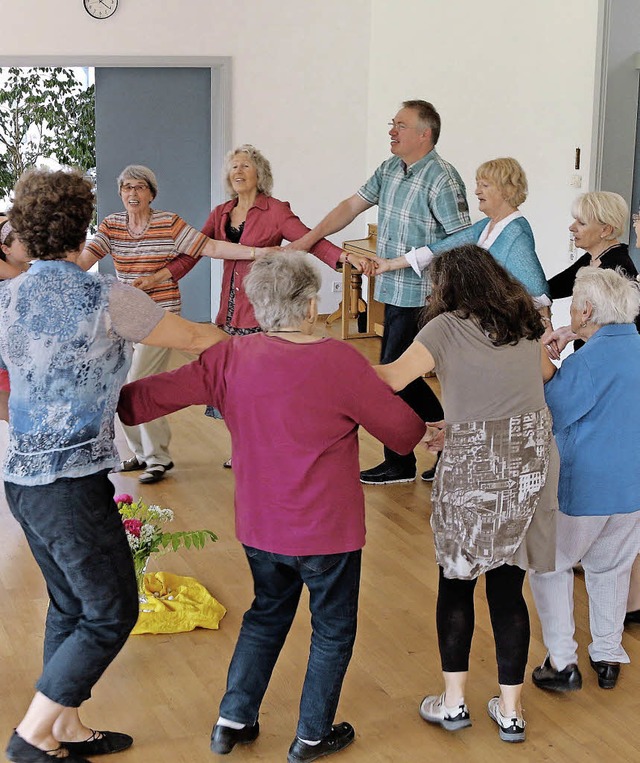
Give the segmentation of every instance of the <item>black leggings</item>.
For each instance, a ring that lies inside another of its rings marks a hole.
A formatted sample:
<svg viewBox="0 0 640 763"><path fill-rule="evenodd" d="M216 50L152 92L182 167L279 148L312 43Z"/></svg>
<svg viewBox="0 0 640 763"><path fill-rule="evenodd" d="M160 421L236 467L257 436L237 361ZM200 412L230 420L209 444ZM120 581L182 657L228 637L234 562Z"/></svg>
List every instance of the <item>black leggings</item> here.
<svg viewBox="0 0 640 763"><path fill-rule="evenodd" d="M530 629L528 610L522 593L525 571L515 566L505 564L486 573L486 593L495 641L499 684L506 685L518 685L523 683L529 647ZM461 672L468 671L470 649L474 628L474 591L477 580L446 579L440 570L436 617L439 647L443 672Z"/></svg>

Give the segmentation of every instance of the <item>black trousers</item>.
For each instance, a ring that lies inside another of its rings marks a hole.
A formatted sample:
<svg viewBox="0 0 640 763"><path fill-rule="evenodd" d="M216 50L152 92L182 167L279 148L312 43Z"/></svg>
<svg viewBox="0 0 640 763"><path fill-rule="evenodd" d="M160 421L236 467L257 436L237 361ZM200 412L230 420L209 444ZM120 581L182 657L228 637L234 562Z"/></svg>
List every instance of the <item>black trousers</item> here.
<svg viewBox="0 0 640 763"><path fill-rule="evenodd" d="M423 308L407 307L400 307L387 304L385 308L385 321L382 342L380 364L387 364L397 360L412 343L418 331L420 315ZM439 421L445 416L441 405L431 388L421 379L416 379L397 394L425 421ZM393 451L385 446L384 451L385 463L407 469L415 468L416 459L413 453L403 456Z"/></svg>
<svg viewBox="0 0 640 763"><path fill-rule="evenodd" d="M525 571L515 566L506 564L485 573L486 592L495 642L499 683L503 685L518 685L523 683L529 649L530 629L528 610L522 593ZM442 667L445 672L468 672L470 650L474 627L474 592L477 580L446 579L440 567L440 573L436 615L438 638Z"/></svg>

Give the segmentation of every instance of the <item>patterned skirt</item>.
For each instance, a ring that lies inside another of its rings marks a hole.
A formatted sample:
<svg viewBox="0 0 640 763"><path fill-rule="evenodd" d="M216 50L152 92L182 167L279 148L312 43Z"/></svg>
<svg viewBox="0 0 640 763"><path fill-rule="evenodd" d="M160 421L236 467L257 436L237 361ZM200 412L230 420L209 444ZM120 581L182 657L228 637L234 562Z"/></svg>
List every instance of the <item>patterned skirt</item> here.
<svg viewBox="0 0 640 763"><path fill-rule="evenodd" d="M541 410L499 420L468 422L446 426L444 446L433 485L431 526L433 530L437 561L447 578L470 579L506 563L519 563L516 557L531 524L547 480L551 454L554 449L551 415L546 407ZM548 516L545 522L553 524L545 534L551 547L545 551L552 561L555 549L555 509L544 507Z"/></svg>

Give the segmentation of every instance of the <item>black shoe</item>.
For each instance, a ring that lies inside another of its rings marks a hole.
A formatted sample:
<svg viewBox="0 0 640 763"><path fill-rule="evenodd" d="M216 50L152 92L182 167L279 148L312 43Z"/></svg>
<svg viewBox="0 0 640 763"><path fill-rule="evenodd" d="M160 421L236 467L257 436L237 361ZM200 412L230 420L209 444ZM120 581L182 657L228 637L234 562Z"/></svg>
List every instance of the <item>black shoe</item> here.
<svg viewBox="0 0 640 763"><path fill-rule="evenodd" d="M126 734L118 732L104 731L96 731L92 730L92 734L87 740L79 742L69 742L63 741L62 745L70 751L76 754L89 757L99 755L116 753L125 750L132 746L133 742L133 738Z"/></svg>
<svg viewBox="0 0 640 763"><path fill-rule="evenodd" d="M63 758L51 753L55 753L59 750L64 750L64 746L60 745L56 750L44 751L29 743L21 737L15 731L10 739L5 752L7 759L16 763L52 763L52 761L63 760L67 763L90 763L87 759L78 755L71 751Z"/></svg>
<svg viewBox="0 0 640 763"><path fill-rule="evenodd" d="M640 624L640 609L628 612L627 611L624 621L624 625L627 626L633 624Z"/></svg>
<svg viewBox="0 0 640 763"><path fill-rule="evenodd" d="M310 745L302 741L296 737L290 746L287 759L288 763L307 763L323 756L327 756L340 751L353 742L355 735L354 728L348 723L344 722L331 727L331 731L316 745Z"/></svg>
<svg viewBox="0 0 640 763"><path fill-rule="evenodd" d="M139 478L139 482L143 484L151 484L162 480L165 476L167 471L171 470L174 466L174 462L169 462L167 465L159 464L148 465L143 473Z"/></svg>
<svg viewBox="0 0 640 763"><path fill-rule="evenodd" d="M210 747L213 752L222 755L230 753L236 744L247 744L252 742L259 736L259 722L251 726L246 726L240 729L236 729L216 724L212 732Z"/></svg>
<svg viewBox="0 0 640 763"><path fill-rule="evenodd" d="M601 661L593 661L590 657L590 662L591 666L597 674L599 687L605 689L611 689L615 687L620 673L620 664Z"/></svg>
<svg viewBox="0 0 640 763"><path fill-rule="evenodd" d="M415 481L416 471L415 466L411 467L396 466L383 462L377 466L360 473L360 481L364 484L391 484Z"/></svg>
<svg viewBox="0 0 640 763"><path fill-rule="evenodd" d="M426 482L433 482L435 475L437 466L440 459L440 453L438 453L436 460L432 468L425 471L421 474L421 479Z"/></svg>
<svg viewBox="0 0 640 763"><path fill-rule="evenodd" d="M573 664L568 665L561 671L554 669L551 664L549 655L547 656L543 664L535 669L532 674L532 678L533 682L537 687L551 691L562 692L575 691L582 688L582 677L577 665Z"/></svg>
<svg viewBox="0 0 640 763"><path fill-rule="evenodd" d="M116 473L142 470L146 468L146 462L139 460L134 454L131 458L121 461L119 465L112 470Z"/></svg>

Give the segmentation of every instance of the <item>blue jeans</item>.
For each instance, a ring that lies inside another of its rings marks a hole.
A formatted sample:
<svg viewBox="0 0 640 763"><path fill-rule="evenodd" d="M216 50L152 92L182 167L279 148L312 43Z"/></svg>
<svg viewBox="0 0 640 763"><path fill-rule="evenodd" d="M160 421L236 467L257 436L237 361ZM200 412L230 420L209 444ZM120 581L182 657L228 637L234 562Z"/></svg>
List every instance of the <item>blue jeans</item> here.
<svg viewBox="0 0 640 763"><path fill-rule="evenodd" d="M50 600L45 627L43 671L36 685L37 690L53 701L68 707L77 707L91 695L91 689L122 647L137 620L139 607L132 558L120 516L113 500L114 490L106 471L80 478L61 478L52 483L38 486L25 486L5 481L5 491L10 510L22 527L34 557L44 576Z"/></svg>
<svg viewBox="0 0 640 763"><path fill-rule="evenodd" d="M297 736L307 740L320 740L329 733L334 720L343 681L351 656L356 633L361 561L361 551L315 556L286 556L244 546L253 577L255 598L244 618L228 674L227 689L220 706L220 715L230 720L251 725L257 721L260 706L276 662L294 619L303 585L309 589L312 632L311 645L301 700Z"/></svg>
<svg viewBox="0 0 640 763"><path fill-rule="evenodd" d="M420 318L423 308L403 307L385 304L384 330L382 340L380 364L387 364L397 360L412 344L419 329ZM421 379L416 379L397 394L425 421L439 421L445 416L441 405L431 388ZM385 462L391 465L409 469L413 467L415 470L416 459L414 454L400 455L385 446L384 451Z"/></svg>

